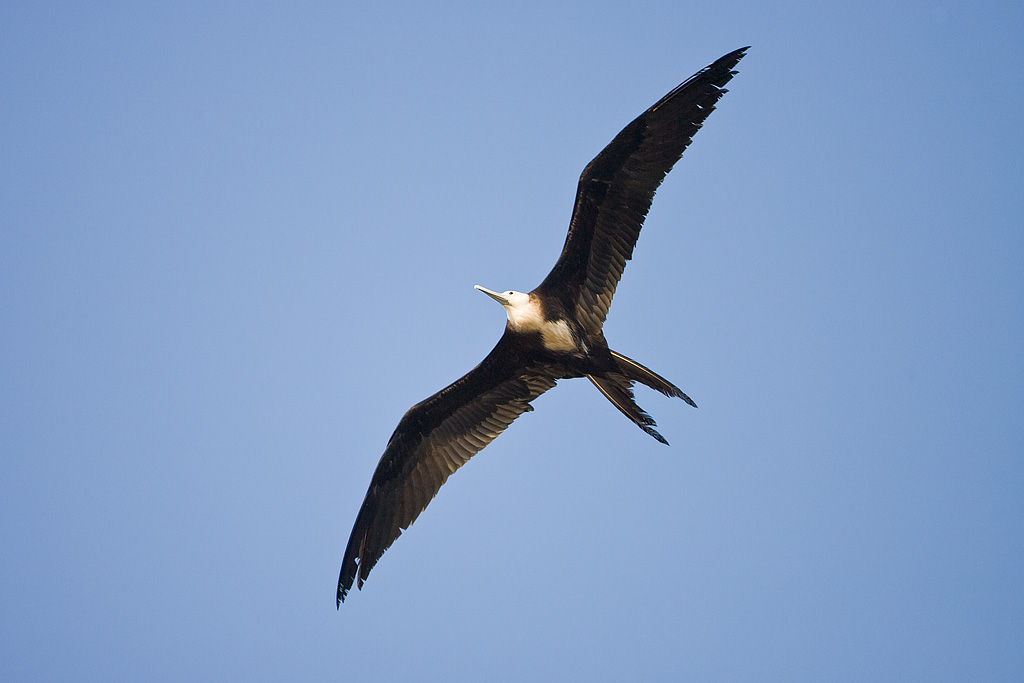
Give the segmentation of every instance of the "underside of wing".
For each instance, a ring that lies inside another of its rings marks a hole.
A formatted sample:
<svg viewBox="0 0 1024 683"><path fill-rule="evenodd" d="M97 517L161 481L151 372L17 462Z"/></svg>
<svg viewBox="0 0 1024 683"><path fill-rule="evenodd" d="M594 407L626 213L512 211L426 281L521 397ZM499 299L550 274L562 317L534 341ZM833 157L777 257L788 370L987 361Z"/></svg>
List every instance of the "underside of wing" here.
<svg viewBox="0 0 1024 683"><path fill-rule="evenodd" d="M744 55L747 47L726 55L685 81L623 129L603 151L588 164L581 175L567 239L555 267L536 291L545 295L558 297L569 310L575 310L579 321L592 334L601 329L626 262L630 259L656 190L725 92L724 86L736 72L732 70Z"/></svg>
<svg viewBox="0 0 1024 683"><path fill-rule="evenodd" d="M556 379L541 368L525 368L517 365L514 352L509 354L504 336L487 358L460 380L410 409L399 423L378 464L349 540L340 573L337 598L339 606L357 578L359 588L385 551L425 508L449 476L506 429L519 415L532 409L530 402L555 385Z"/></svg>

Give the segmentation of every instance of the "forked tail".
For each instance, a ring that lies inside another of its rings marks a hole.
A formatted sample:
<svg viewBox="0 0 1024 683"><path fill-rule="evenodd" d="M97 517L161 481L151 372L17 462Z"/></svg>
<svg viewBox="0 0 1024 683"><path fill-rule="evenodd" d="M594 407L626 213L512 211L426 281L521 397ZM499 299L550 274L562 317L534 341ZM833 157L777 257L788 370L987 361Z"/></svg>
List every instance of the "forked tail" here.
<svg viewBox="0 0 1024 683"><path fill-rule="evenodd" d="M680 398L693 407L697 407L696 403L676 386L656 373L637 362L615 351L611 351L612 356L617 362L622 373L630 380L637 381L670 397Z"/></svg>
<svg viewBox="0 0 1024 683"><path fill-rule="evenodd" d="M695 402L669 381L633 360L616 352L610 351L619 368L619 372L609 372L602 376L586 375L589 379L613 405L644 431L663 444L669 444L654 428L656 424L653 418L635 403L632 386L634 382L639 382L668 396L680 398L696 408Z"/></svg>

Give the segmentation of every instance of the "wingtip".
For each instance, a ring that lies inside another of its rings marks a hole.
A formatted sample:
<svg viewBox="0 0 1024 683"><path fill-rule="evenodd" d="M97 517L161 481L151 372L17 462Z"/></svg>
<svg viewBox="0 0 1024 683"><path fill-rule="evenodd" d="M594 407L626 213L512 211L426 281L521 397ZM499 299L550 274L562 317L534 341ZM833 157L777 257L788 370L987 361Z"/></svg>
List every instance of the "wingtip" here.
<svg viewBox="0 0 1024 683"><path fill-rule="evenodd" d="M729 67L730 69L736 65L746 54L751 47L748 45L728 53L715 62L716 64L727 63L731 63ZM735 74L737 72L734 71L731 73Z"/></svg>
<svg viewBox="0 0 1024 683"><path fill-rule="evenodd" d="M341 605L345 600L353 584L353 579L351 576L347 576L344 567L338 581L336 597L336 604L339 609Z"/></svg>

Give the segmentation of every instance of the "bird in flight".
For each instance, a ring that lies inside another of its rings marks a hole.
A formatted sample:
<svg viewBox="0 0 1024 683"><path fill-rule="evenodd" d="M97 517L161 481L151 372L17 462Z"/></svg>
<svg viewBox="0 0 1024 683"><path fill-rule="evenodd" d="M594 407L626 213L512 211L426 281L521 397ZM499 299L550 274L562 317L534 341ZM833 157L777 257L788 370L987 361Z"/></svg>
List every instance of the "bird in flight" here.
<svg viewBox="0 0 1024 683"><path fill-rule="evenodd" d="M352 530L341 567L337 591L338 607L356 580L360 589L379 558L427 506L448 477L500 434L522 413L532 410L531 402L562 379L586 377L625 416L658 441L668 443L655 429L655 421L634 402L633 385L639 383L695 406L690 398L669 381L634 360L609 349L602 330L616 286L632 253L656 190L715 107L748 47L726 54L682 83L625 127L581 172L567 238L556 264L540 285L530 292L479 290L502 305L507 315L505 331L492 351L466 375L408 410L393 433L378 464Z"/></svg>

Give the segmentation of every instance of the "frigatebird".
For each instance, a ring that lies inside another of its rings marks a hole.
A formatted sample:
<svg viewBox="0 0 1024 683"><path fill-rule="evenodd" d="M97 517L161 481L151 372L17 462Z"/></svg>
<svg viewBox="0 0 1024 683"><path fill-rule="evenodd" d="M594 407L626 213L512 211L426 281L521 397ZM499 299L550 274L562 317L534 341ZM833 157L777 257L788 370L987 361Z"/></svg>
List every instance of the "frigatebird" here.
<svg viewBox="0 0 1024 683"><path fill-rule="evenodd" d="M357 517L343 558L337 591L338 607L358 577L359 589L380 557L427 506L449 476L498 436L522 413L532 410L531 402L562 379L587 377L613 405L640 428L662 443L668 443L655 429L655 421L635 403L632 386L637 382L696 407L689 397L669 381L634 360L609 349L602 330L614 292L635 245L656 190L714 108L747 48L741 48L720 58L679 85L623 129L582 171L565 245L553 269L540 285L528 294L514 291L497 292L475 286L504 307L507 317L504 333L492 351L465 376L408 410L393 433L378 464Z"/></svg>

